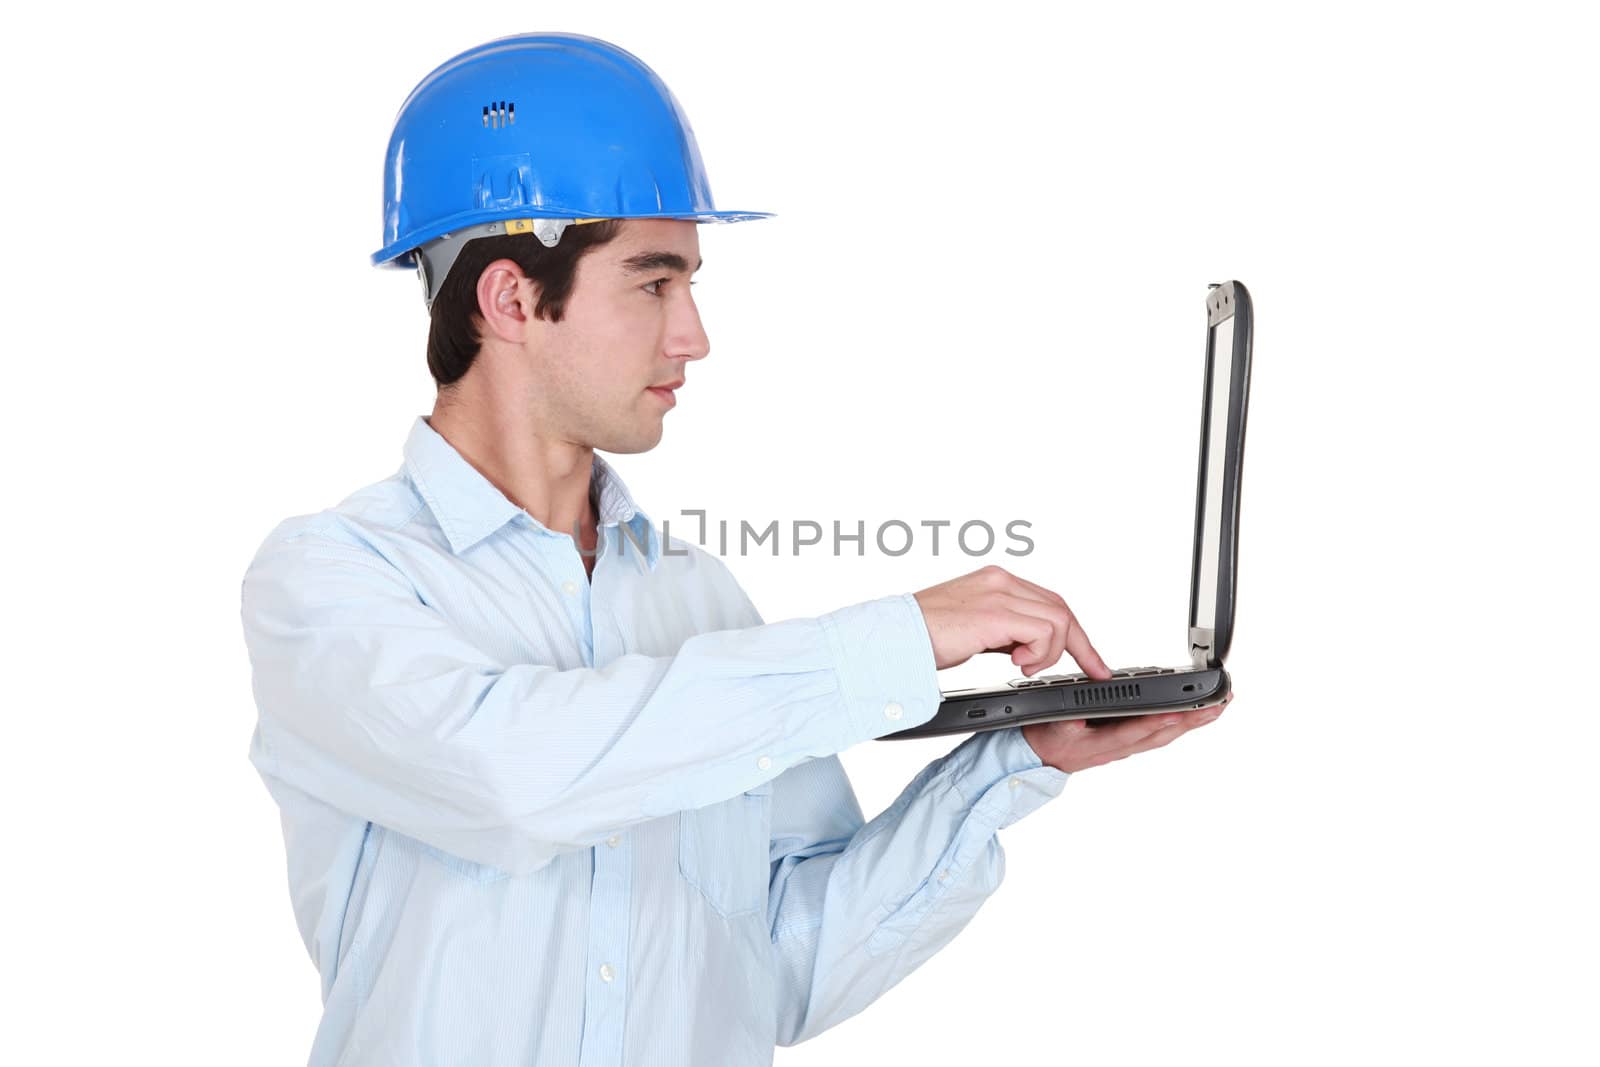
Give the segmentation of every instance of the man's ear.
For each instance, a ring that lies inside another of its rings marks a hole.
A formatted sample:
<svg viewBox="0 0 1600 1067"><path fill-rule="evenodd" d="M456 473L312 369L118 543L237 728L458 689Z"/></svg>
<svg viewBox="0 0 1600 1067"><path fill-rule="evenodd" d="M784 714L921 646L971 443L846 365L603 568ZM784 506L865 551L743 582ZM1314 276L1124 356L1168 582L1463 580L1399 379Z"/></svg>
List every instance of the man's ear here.
<svg viewBox="0 0 1600 1067"><path fill-rule="evenodd" d="M537 285L525 276L515 262L509 259L501 259L491 263L481 272L477 287L477 310L484 323L484 336L495 336L509 342L519 343L525 340L532 317L533 304L537 297Z"/></svg>

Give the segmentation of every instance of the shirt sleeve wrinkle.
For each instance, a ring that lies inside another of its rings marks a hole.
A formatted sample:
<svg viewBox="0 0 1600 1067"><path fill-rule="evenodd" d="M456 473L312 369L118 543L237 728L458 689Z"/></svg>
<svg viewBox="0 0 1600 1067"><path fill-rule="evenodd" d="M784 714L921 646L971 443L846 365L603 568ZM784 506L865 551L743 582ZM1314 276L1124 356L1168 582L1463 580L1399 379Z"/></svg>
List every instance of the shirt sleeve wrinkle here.
<svg viewBox="0 0 1600 1067"><path fill-rule="evenodd" d="M862 827L834 854L812 855L777 869L784 884L771 920L774 948L778 961L780 1044L792 1046L861 1011L955 937L1003 880L1005 860L997 832L1059 794L1068 775L1042 765L1018 729L1006 729L973 734L945 756L925 767L884 812Z"/></svg>
<svg viewBox="0 0 1600 1067"><path fill-rule="evenodd" d="M263 740L274 756L262 769L329 804L473 861L517 872L538 868L559 852L590 847L630 824L725 799L776 777L789 767L888 731L876 712L885 699L927 700L930 684L916 659L865 668L842 657L830 633L876 629L881 618L901 628L903 647L921 624L896 596L854 605L822 617L690 636L670 657L622 656L600 669L562 670L534 663L503 667L469 641L435 608L422 602L405 574L361 547L301 535L262 547L241 584L241 610ZM917 710L931 717L936 704Z"/></svg>

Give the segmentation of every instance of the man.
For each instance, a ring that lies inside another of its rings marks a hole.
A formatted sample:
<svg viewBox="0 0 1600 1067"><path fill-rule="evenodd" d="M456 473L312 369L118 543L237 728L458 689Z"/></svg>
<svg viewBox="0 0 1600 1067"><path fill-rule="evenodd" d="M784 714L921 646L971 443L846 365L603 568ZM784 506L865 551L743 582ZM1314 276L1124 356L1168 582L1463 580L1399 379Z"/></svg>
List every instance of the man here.
<svg viewBox="0 0 1600 1067"><path fill-rule="evenodd" d="M997 832L1059 793L1068 773L1162 745L1219 713L1217 707L1094 729L1066 721L974 734L918 775L889 809L867 824L835 753L932 718L940 700L935 671L999 649L1031 676L1069 652L1093 677L1110 675L1060 596L993 566L924 590L767 626L717 556L660 534L599 451L624 454L653 449L689 368L710 349L689 288L700 261L697 222L755 216L714 210L691 129L665 86L636 57L590 37L544 35L503 39L456 57L424 80L401 111L386 167L385 263L417 264L432 315L427 358L440 390L433 412L413 425L398 472L318 514L287 519L261 545L243 580L242 613L260 716L249 755L281 808L296 919L321 976L325 1009L312 1064L757 1064L856 1013L949 941L997 886L1004 868Z"/></svg>

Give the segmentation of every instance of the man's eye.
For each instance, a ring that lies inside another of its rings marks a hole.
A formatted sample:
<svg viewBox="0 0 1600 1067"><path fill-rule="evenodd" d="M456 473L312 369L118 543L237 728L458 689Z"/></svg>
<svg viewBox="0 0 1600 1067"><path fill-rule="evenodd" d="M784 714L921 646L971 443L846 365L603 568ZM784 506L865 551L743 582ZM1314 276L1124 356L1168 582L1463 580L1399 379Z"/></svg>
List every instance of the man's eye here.
<svg viewBox="0 0 1600 1067"><path fill-rule="evenodd" d="M640 287L653 296L660 296L658 287L666 283L672 279L668 278L660 278ZM688 284L692 286L698 283L692 280Z"/></svg>

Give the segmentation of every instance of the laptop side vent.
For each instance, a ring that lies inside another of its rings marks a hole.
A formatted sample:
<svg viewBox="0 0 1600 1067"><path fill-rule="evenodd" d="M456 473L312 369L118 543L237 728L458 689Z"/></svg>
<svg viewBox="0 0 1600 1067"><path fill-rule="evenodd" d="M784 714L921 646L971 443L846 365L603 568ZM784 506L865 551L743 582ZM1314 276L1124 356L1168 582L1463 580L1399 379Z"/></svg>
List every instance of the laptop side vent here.
<svg viewBox="0 0 1600 1067"><path fill-rule="evenodd" d="M1140 697L1140 685L1136 683L1119 683L1075 688L1071 691L1075 707L1084 707L1101 706Z"/></svg>

